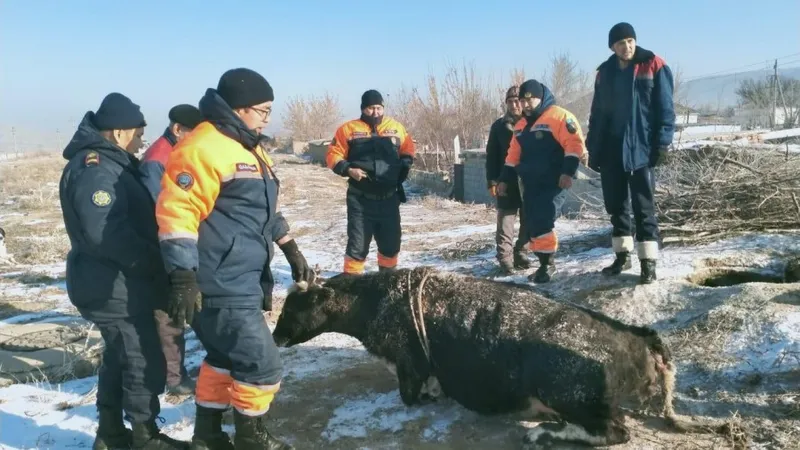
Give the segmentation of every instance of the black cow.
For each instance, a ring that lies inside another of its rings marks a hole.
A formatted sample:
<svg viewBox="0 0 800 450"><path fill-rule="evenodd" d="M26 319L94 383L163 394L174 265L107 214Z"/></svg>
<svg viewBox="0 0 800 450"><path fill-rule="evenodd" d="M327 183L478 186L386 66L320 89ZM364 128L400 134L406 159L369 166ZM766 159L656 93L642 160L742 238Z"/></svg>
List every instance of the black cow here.
<svg viewBox="0 0 800 450"><path fill-rule="evenodd" d="M528 413L559 417L559 423L545 422L525 434L525 443L543 443L552 439L601 446L626 443L630 438L621 407L658 406L674 428L684 431L699 431L704 427L677 420L672 405L675 371L669 351L653 329L627 325L591 310L545 298L527 287L438 271L427 267L359 275L338 275L321 284L290 290L273 334L277 345L287 347L305 342L325 332L339 332L359 339L369 353L395 365L401 398L406 405L418 404L440 387L445 395L480 414Z"/></svg>

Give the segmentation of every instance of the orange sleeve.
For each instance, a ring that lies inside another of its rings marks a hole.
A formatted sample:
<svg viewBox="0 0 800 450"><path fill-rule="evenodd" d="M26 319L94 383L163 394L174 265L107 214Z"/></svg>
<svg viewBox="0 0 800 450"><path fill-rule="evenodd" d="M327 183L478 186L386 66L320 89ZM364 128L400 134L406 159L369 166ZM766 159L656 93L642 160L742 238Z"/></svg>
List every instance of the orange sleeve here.
<svg viewBox="0 0 800 450"><path fill-rule="evenodd" d="M399 148L399 152L400 156L409 156L413 158L415 155L415 145L411 136L408 132L405 127L401 125L403 133L402 140Z"/></svg>
<svg viewBox="0 0 800 450"><path fill-rule="evenodd" d="M564 150L565 156L580 158L585 154L585 144L581 127L578 121L574 115L568 111L564 111L564 116L558 125L555 130L555 137Z"/></svg>
<svg viewBox="0 0 800 450"><path fill-rule="evenodd" d="M516 130L514 130L505 161L505 165L515 167L520 163L521 153L521 148L518 141L516 137Z"/></svg>
<svg viewBox="0 0 800 450"><path fill-rule="evenodd" d="M157 200L156 213L159 239L164 260L168 272L177 269L193 270L198 268L197 251L196 247L200 222L206 218L212 211L220 191L222 175L215 163L212 152L204 152L197 145L189 144L183 147L178 147L169 155L162 180L162 190Z"/></svg>
<svg viewBox="0 0 800 450"><path fill-rule="evenodd" d="M342 168L341 162L347 159L349 147L348 144L349 136L347 123L339 127L336 132L333 139L328 148L326 156L326 163L328 168L341 175L337 169L337 165ZM346 168L343 172L346 174Z"/></svg>

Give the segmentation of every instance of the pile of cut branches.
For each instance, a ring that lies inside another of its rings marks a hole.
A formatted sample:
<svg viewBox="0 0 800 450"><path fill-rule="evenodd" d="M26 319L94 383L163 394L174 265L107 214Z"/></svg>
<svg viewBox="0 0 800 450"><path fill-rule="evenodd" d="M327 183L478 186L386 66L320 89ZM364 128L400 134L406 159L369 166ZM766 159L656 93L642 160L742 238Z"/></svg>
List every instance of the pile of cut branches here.
<svg viewBox="0 0 800 450"><path fill-rule="evenodd" d="M660 227L665 237L670 239L700 241L710 240L744 232L758 232L800 229L800 156L784 154L776 151L717 147L708 147L698 150L675 151L671 153L668 163L656 170L658 178L656 196Z"/></svg>

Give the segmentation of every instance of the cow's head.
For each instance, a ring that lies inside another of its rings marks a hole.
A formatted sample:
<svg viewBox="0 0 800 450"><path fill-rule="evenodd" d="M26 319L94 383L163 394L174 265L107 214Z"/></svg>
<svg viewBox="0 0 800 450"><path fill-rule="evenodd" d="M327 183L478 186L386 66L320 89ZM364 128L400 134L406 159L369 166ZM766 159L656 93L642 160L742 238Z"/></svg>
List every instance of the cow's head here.
<svg viewBox="0 0 800 450"><path fill-rule="evenodd" d="M294 284L289 290L273 334L276 345L280 347L288 347L305 342L329 330L331 323L335 318L331 313L337 308L331 308L331 304L335 301L335 291L316 282L309 285L304 283L300 284Z"/></svg>

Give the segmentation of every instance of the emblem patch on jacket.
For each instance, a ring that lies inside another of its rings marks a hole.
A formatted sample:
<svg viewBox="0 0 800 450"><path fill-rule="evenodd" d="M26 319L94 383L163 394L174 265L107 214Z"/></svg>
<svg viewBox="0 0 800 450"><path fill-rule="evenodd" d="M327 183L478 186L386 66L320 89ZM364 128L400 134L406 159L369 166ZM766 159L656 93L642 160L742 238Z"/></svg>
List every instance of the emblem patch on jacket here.
<svg viewBox="0 0 800 450"><path fill-rule="evenodd" d="M576 123L573 118L569 117L566 121L566 127L567 131L571 134L575 134L577 132L578 128L577 124Z"/></svg>
<svg viewBox="0 0 800 450"><path fill-rule="evenodd" d="M100 160L99 158L99 154L98 153L94 151L90 151L90 152L86 154L84 161L85 166L87 166L98 165Z"/></svg>
<svg viewBox="0 0 800 450"><path fill-rule="evenodd" d="M186 172L182 172L177 175L176 179L176 183L181 189L188 190L191 188L194 182L192 175Z"/></svg>
<svg viewBox="0 0 800 450"><path fill-rule="evenodd" d="M108 206L111 202L111 195L107 191L103 190L98 190L93 193L92 197L92 201L96 206L103 207Z"/></svg>
<svg viewBox="0 0 800 450"><path fill-rule="evenodd" d="M249 172L258 173L258 168L255 164L241 163L237 163L236 166L236 171L239 172Z"/></svg>

